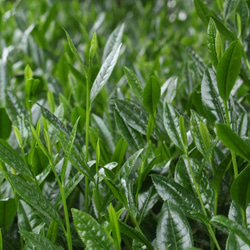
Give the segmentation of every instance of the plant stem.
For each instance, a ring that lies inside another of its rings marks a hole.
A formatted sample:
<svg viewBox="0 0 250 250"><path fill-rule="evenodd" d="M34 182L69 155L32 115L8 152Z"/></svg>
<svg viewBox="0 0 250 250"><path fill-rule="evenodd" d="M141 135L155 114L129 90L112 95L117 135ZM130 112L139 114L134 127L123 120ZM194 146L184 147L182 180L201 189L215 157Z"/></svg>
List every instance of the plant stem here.
<svg viewBox="0 0 250 250"><path fill-rule="evenodd" d="M88 162L89 152L89 134L90 116L91 109L90 100L90 71L91 63L88 68L88 70L86 74L85 73L86 79L86 117L85 134L85 161ZM85 212L88 213L89 209L89 198L88 200L89 192L89 180L86 176L85 179Z"/></svg>

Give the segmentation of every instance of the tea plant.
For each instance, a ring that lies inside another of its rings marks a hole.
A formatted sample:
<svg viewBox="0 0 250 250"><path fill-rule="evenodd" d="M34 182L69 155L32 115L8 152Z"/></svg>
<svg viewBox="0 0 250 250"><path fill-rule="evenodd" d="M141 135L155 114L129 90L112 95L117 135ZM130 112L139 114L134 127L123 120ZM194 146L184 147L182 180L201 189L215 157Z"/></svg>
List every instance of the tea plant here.
<svg viewBox="0 0 250 250"><path fill-rule="evenodd" d="M28 4L22 1L6 1L0 3L1 16L0 105L0 249L190 249L250 249L250 189L249 92L250 74L249 53L249 0L221 0L206 2L202 0L186 1L82 1L74 0L69 2L57 1L32 1Z"/></svg>

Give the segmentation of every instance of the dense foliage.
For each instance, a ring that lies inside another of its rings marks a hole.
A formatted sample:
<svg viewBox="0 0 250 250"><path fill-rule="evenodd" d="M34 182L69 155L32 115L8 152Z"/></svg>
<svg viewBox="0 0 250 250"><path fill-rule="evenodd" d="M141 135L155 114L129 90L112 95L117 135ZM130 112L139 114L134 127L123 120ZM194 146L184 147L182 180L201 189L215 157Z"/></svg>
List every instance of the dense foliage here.
<svg viewBox="0 0 250 250"><path fill-rule="evenodd" d="M49 0L9 1L0 1L1 23L0 52L0 249L190 249L250 249L250 150L249 129L250 53L249 12L250 2L245 0L187 1L164 0L148 1L144 0L70 1Z"/></svg>

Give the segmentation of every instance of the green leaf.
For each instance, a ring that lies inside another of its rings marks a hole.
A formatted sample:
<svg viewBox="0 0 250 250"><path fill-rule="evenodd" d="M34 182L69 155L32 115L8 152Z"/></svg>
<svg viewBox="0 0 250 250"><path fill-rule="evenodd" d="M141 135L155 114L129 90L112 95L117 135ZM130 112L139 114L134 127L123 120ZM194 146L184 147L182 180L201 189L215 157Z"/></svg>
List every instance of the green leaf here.
<svg viewBox="0 0 250 250"><path fill-rule="evenodd" d="M65 32L67 38L68 44L70 48L70 49L74 55L76 57L83 67L84 69L85 67L84 63L79 54L69 35L67 31L63 28Z"/></svg>
<svg viewBox="0 0 250 250"><path fill-rule="evenodd" d="M89 55L89 59L91 62L96 52L97 46L97 39L96 32L93 33L95 34L93 34L90 46Z"/></svg>
<svg viewBox="0 0 250 250"><path fill-rule="evenodd" d="M41 219L37 216L37 212L24 201L23 200L19 200L18 207L17 215L18 221L18 226L19 230L24 231L33 231L40 225L41 221Z"/></svg>
<svg viewBox="0 0 250 250"><path fill-rule="evenodd" d="M84 244L85 244L88 249L104 249L108 250L115 249L113 242L111 242L103 226L98 223L92 216L86 213L76 209L71 209L72 212L74 225L80 238Z"/></svg>
<svg viewBox="0 0 250 250"><path fill-rule="evenodd" d="M131 156L127 160L122 166L116 176L117 179L121 179L122 178L127 179L129 176L132 170L133 169L138 158L141 154L143 151L143 149L140 149Z"/></svg>
<svg viewBox="0 0 250 250"><path fill-rule="evenodd" d="M122 39L124 28L124 24L123 23L119 25L115 28L115 29L111 34L108 39L105 45L103 55L102 60L103 64L111 52L115 50L120 46Z"/></svg>
<svg viewBox="0 0 250 250"><path fill-rule="evenodd" d="M222 99L220 98L216 84L216 79L215 72L211 69L207 69L204 74L201 87L202 100L203 106L209 120L214 123L215 121L223 123L226 123L226 120L224 107Z"/></svg>
<svg viewBox="0 0 250 250"><path fill-rule="evenodd" d="M239 237L246 243L250 246L250 234L247 230L237 223L229 219L222 215L215 215L211 220L211 221L217 228L221 229L221 226L225 227L231 231L233 233Z"/></svg>
<svg viewBox="0 0 250 250"><path fill-rule="evenodd" d="M123 161L124 156L125 156L128 144L127 143L126 141L122 136L117 143L115 149L115 150L112 156L111 161L112 162L117 162L120 167Z"/></svg>
<svg viewBox="0 0 250 250"><path fill-rule="evenodd" d="M244 159L248 161L250 161L250 146L242 139L230 128L225 124L216 124L216 132L218 137L223 143L226 147L233 151Z"/></svg>
<svg viewBox="0 0 250 250"><path fill-rule="evenodd" d="M238 76L240 71L241 65L241 45L239 41L233 41L223 55L217 66L217 72L216 74L217 82L219 93L224 102L228 100L229 96Z"/></svg>
<svg viewBox="0 0 250 250"><path fill-rule="evenodd" d="M201 118L195 111L191 110L191 117L190 121L191 127L191 133L194 140L194 142L196 146L200 153L204 156L206 153L207 149L204 143L200 128L200 124L202 123L202 119Z"/></svg>
<svg viewBox="0 0 250 250"><path fill-rule="evenodd" d="M140 99L142 99L143 89L139 80L136 74L131 70L125 66L123 67L126 79L131 89L136 96L137 97Z"/></svg>
<svg viewBox="0 0 250 250"><path fill-rule="evenodd" d="M116 107L115 112L115 118L116 124L120 132L129 145L139 150L139 149L143 148L143 141L140 133L133 128L129 126L130 125L126 123L128 122L122 117Z"/></svg>
<svg viewBox="0 0 250 250"><path fill-rule="evenodd" d="M119 224L121 233L122 233L128 236L132 239L136 240L142 243L147 246L147 249L152 250L154 249L152 245L143 234L140 233L136 230L124 223L120 221Z"/></svg>
<svg viewBox="0 0 250 250"><path fill-rule="evenodd" d="M241 23L241 31L240 33L242 38L244 36L247 31L248 27L249 19L249 15L250 15L248 6L246 1L242 0L237 1L239 2L236 10L236 13L239 14ZM239 31L239 26L238 29Z"/></svg>
<svg viewBox="0 0 250 250"><path fill-rule="evenodd" d="M149 114L154 115L158 103L160 99L161 93L160 85L159 84L157 80L154 76L151 76L148 80L144 89L143 94L143 105L145 108L149 113Z"/></svg>
<svg viewBox="0 0 250 250"><path fill-rule="evenodd" d="M3 241L2 234L2 230L0 228L0 250L3 250Z"/></svg>
<svg viewBox="0 0 250 250"><path fill-rule="evenodd" d="M7 164L18 172L32 178L32 174L22 159L13 148L10 147L4 140L0 139L0 160Z"/></svg>
<svg viewBox="0 0 250 250"><path fill-rule="evenodd" d="M215 23L212 18L210 18L207 30L207 46L209 54L210 59L215 68L216 67L218 62L216 48L216 35L217 31Z"/></svg>
<svg viewBox="0 0 250 250"><path fill-rule="evenodd" d="M187 219L178 207L169 201L165 201L162 207L159 219L158 220L156 236L157 246L159 250L164 250L169 248L174 249L186 249L193 246L192 232L189 224Z"/></svg>
<svg viewBox="0 0 250 250"><path fill-rule="evenodd" d="M233 200L245 211L248 206L248 205L250 202L250 177L249 179L250 173L250 165L248 165L237 177L234 181L231 187L230 193L231 193L232 200Z"/></svg>
<svg viewBox="0 0 250 250"><path fill-rule="evenodd" d="M192 193L185 188L180 185L172 180L160 175L155 175L155 173L152 177L153 183L158 193L164 201L169 200L179 207L185 215L193 219L196 219L194 215L192 215L192 212L195 211L201 213L202 213L202 211L200 205Z"/></svg>
<svg viewBox="0 0 250 250"><path fill-rule="evenodd" d="M196 10L197 13L200 18L205 26L206 27L208 26L209 20L209 16L211 15L211 11L209 10L207 6L204 2L203 0L194 0L194 3Z"/></svg>
<svg viewBox="0 0 250 250"><path fill-rule="evenodd" d="M32 244L34 246L39 249L57 250L61 250L64 248L55 245L50 241L48 239L41 235L24 231L20 231L21 235L25 238L29 240Z"/></svg>
<svg viewBox="0 0 250 250"><path fill-rule="evenodd" d="M144 108L133 102L129 102L124 100L117 100L113 103L115 103L115 107L119 114L126 123L131 127L140 133L144 135L146 135L147 131L148 115Z"/></svg>
<svg viewBox="0 0 250 250"><path fill-rule="evenodd" d="M0 118L1 116L0 123L0 138L5 139L9 138L11 131L11 122L7 113L6 114L6 109L2 108L0 108Z"/></svg>
<svg viewBox="0 0 250 250"><path fill-rule="evenodd" d="M235 10L239 1L240 0L225 0L224 3L224 9L223 7L224 11L223 16L224 16L224 20L227 21Z"/></svg>
<svg viewBox="0 0 250 250"><path fill-rule="evenodd" d="M38 210L41 214L50 219L56 221L59 225L63 227L63 224L60 216L53 206L52 205L42 194L32 182L29 182L25 181L20 177L16 175L13 175L7 172L5 173L8 179L12 186L19 195L28 203L33 207Z"/></svg>
<svg viewBox="0 0 250 250"><path fill-rule="evenodd" d="M16 205L16 201L12 198L9 198L5 199L0 199L0 209L1 213L0 214L0 227L5 229L8 230L12 223L16 215L17 209Z"/></svg>
<svg viewBox="0 0 250 250"><path fill-rule="evenodd" d="M184 148L179 125L179 114L175 108L171 105L167 103L166 102L164 106L163 117L164 127L168 134L170 138L173 142L180 150L185 151Z"/></svg>
<svg viewBox="0 0 250 250"><path fill-rule="evenodd" d="M188 146L187 137L185 126L185 124L183 116L180 116L179 119L179 126L181 134L182 141L185 148L189 147Z"/></svg>
<svg viewBox="0 0 250 250"><path fill-rule="evenodd" d="M161 95L162 97L165 92L164 100L165 102L170 103L173 101L176 95L178 79L177 77L171 77L162 85L161 90Z"/></svg>
<svg viewBox="0 0 250 250"><path fill-rule="evenodd" d="M113 70L118 59L118 58L122 44L121 43L118 47L114 47L103 63L99 72L92 86L90 93L90 102L92 103L96 97L100 92L103 87L106 83L110 76Z"/></svg>
<svg viewBox="0 0 250 250"><path fill-rule="evenodd" d="M65 151L65 154L62 167L61 172L61 177L62 183L64 183L66 170L67 166L71 153L71 152L75 138L77 129L77 126L80 118L79 116L75 123L73 128L68 142L67 147Z"/></svg>
<svg viewBox="0 0 250 250"><path fill-rule="evenodd" d="M83 156L78 150L75 145L73 145L71 151L70 157L70 161L75 168L81 173L85 176L89 178L90 180L94 182L95 180L89 166L88 165L85 161ZM68 144L68 140L65 137L61 136L60 137L60 141L64 150L65 152Z"/></svg>
<svg viewBox="0 0 250 250"><path fill-rule="evenodd" d="M121 237L120 233L119 222L115 211L112 205L113 204L110 204L109 209L109 214L110 222L112 230L112 234L114 241L115 249L117 250L121 249Z"/></svg>
<svg viewBox="0 0 250 250"><path fill-rule="evenodd" d="M57 238L58 230L58 225L55 221L51 221L51 222L48 229L46 237L48 239L53 243L55 243Z"/></svg>

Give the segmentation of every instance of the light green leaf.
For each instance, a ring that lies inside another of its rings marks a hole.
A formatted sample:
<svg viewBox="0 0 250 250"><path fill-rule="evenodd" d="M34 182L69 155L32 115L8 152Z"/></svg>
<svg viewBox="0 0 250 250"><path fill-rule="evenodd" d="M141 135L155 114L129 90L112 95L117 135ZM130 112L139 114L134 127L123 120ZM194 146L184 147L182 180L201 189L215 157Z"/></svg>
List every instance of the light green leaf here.
<svg viewBox="0 0 250 250"><path fill-rule="evenodd" d="M9 146L4 140L0 139L0 160L7 164L18 172L32 178L32 174L31 172L26 165L23 160L17 153L14 149Z"/></svg>
<svg viewBox="0 0 250 250"><path fill-rule="evenodd" d="M119 222L115 211L112 205L113 204L110 204L109 209L109 214L110 222L112 230L112 235L114 239L114 241L115 249L117 250L121 249L121 237L120 233Z"/></svg>
<svg viewBox="0 0 250 250"><path fill-rule="evenodd" d="M136 74L131 70L125 66L123 67L126 79L131 89L136 96L140 99L142 99L143 89L139 80Z"/></svg>
<svg viewBox="0 0 250 250"><path fill-rule="evenodd" d="M222 215L215 215L211 220L212 223L219 229L221 229L221 226L225 227L233 233L239 237L249 246L250 246L250 234L247 230L237 223L229 219Z"/></svg>
<svg viewBox="0 0 250 250"><path fill-rule="evenodd" d="M233 41L223 55L217 66L217 72L216 74L217 82L219 93L224 102L228 100L229 96L238 76L240 71L241 65L241 45L239 41Z"/></svg>
<svg viewBox="0 0 250 250"><path fill-rule="evenodd" d="M89 59L91 62L96 52L97 46L97 39L96 32L93 33L95 34L93 34L90 46L89 55Z"/></svg>
<svg viewBox="0 0 250 250"><path fill-rule="evenodd" d="M104 62L109 55L112 51L117 49L120 46L122 39L124 28L124 23L121 23L123 24L117 26L113 32L112 32L107 41L105 45L103 55L102 60L103 64Z"/></svg>
<svg viewBox="0 0 250 250"><path fill-rule="evenodd" d="M53 206L52 205L42 194L37 188L34 183L23 180L20 176L10 174L10 173L7 172L5 173L8 179L12 186L19 195L28 203L33 207L38 210L41 214L50 219L56 221L59 225L63 227L63 224L60 216Z"/></svg>
<svg viewBox="0 0 250 250"><path fill-rule="evenodd" d="M172 249L186 249L193 246L192 232L189 224L187 219L178 207L169 201L165 201L162 207L159 219L158 220L156 236L157 246L159 250Z"/></svg>
<svg viewBox="0 0 250 250"><path fill-rule="evenodd" d="M179 114L175 108L171 105L167 103L165 103L164 106L163 117L164 127L168 134L170 138L173 142L180 150L185 151L184 148L179 125Z"/></svg>
<svg viewBox="0 0 250 250"><path fill-rule="evenodd" d="M249 175L250 177L250 165L248 165L245 169L241 171L241 172L234 181L231 187L230 193L231 193L232 200L234 200L244 211L247 208L250 202L250 180Z"/></svg>
<svg viewBox="0 0 250 250"><path fill-rule="evenodd" d="M74 225L82 242L85 244L88 249L104 249L108 250L115 249L115 247L113 243L108 236L103 226L98 223L92 216L86 213L76 209L71 209L72 212Z"/></svg>
<svg viewBox="0 0 250 250"><path fill-rule="evenodd" d="M173 101L176 95L177 87L178 78L173 76L174 77L171 77L162 85L161 90L161 95L162 97L164 93L165 94L164 99L165 102L170 103Z"/></svg>
<svg viewBox="0 0 250 250"><path fill-rule="evenodd" d="M230 128L225 124L216 124L216 132L218 137L223 143L226 147L233 151L244 159L248 161L250 161L250 146L242 139Z"/></svg>
<svg viewBox="0 0 250 250"><path fill-rule="evenodd" d="M148 114L154 115L158 103L160 99L161 93L160 85L157 80L154 76L151 76L148 80L144 89L143 94L143 105L148 112L150 113Z"/></svg>
<svg viewBox="0 0 250 250"><path fill-rule="evenodd" d="M207 69L204 74L201 87L202 100L203 106L209 120L214 123L215 121L223 123L227 122L226 121L225 112L223 102L219 95L218 90L216 84L216 79L215 72L211 69Z"/></svg>
<svg viewBox="0 0 250 250"><path fill-rule="evenodd" d="M25 231L20 231L21 235L25 238L29 240L36 248L40 249L57 250L61 250L64 248L54 245L53 243L43 236L38 234L32 233Z"/></svg>
<svg viewBox="0 0 250 250"><path fill-rule="evenodd" d="M217 29L215 23L212 18L210 18L207 30L207 46L209 54L210 59L215 68L216 67L218 62L217 58L216 47L216 37Z"/></svg>
<svg viewBox="0 0 250 250"><path fill-rule="evenodd" d="M68 44L71 50L74 55L82 65L84 67L85 69L85 67L84 63L79 54L69 35L67 31L63 28L65 32L67 38Z"/></svg>
<svg viewBox="0 0 250 250"><path fill-rule="evenodd" d="M118 58L122 44L121 43L118 47L114 47L110 54L107 57L103 63L99 72L92 86L90 93L90 102L92 103L103 87L106 83L110 76L113 70L118 59Z"/></svg>

